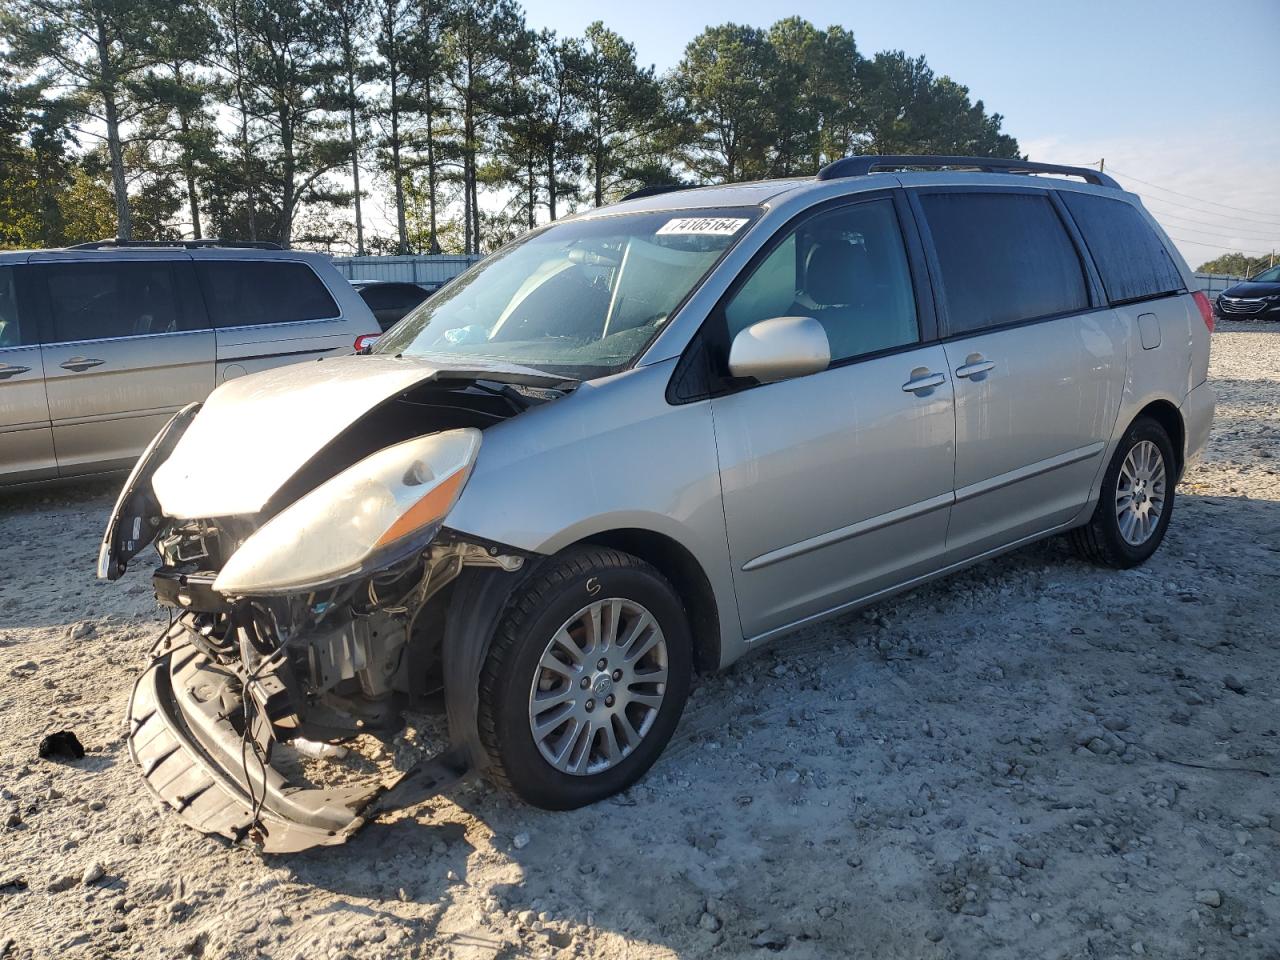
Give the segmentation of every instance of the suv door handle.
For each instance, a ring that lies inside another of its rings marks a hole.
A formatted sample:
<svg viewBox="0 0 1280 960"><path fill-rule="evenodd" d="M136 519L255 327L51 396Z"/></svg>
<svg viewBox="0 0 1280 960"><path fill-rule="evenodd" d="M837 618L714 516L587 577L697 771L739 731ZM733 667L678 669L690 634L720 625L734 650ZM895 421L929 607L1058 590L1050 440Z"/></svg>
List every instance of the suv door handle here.
<svg viewBox="0 0 1280 960"><path fill-rule="evenodd" d="M900 387L905 392L909 392L921 395L925 392L942 385L946 382L945 374L930 371L918 372L913 371L914 376Z"/></svg>
<svg viewBox="0 0 1280 960"><path fill-rule="evenodd" d="M973 360L963 365L955 370L955 375L960 378L979 378L994 368L996 365L994 361L986 360Z"/></svg>
<svg viewBox="0 0 1280 960"><path fill-rule="evenodd" d="M27 367L7 364L0 366L0 379L7 379L16 375L29 372L31 368Z"/></svg>
<svg viewBox="0 0 1280 960"><path fill-rule="evenodd" d="M60 364L62 368L76 372L80 372L90 368L95 367L104 363L102 359L74 357Z"/></svg>

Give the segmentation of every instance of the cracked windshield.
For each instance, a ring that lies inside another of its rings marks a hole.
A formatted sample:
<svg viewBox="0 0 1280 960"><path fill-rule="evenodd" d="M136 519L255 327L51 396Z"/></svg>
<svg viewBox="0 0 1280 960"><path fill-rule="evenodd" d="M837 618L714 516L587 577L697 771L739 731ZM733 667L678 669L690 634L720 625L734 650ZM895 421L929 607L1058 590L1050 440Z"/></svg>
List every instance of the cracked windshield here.
<svg viewBox="0 0 1280 960"><path fill-rule="evenodd" d="M706 274L745 231L758 212L756 207L633 214L561 223L510 244L422 304L376 344L376 353L497 360L533 367L581 380L608 374L627 366L647 345Z"/></svg>

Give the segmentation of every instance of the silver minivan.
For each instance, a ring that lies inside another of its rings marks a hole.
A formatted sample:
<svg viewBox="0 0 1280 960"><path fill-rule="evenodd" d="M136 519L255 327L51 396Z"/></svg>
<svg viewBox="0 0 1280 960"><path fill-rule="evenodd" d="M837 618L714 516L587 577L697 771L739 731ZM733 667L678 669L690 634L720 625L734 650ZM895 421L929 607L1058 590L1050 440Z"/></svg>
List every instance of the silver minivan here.
<svg viewBox="0 0 1280 960"><path fill-rule="evenodd" d="M576 808L628 787L653 764L676 727L696 671L716 670L783 634L1040 538L1065 532L1086 559L1118 568L1143 562L1158 548L1173 514L1175 483L1206 442L1215 402L1206 380L1213 315L1182 259L1137 199L1100 172L1027 162L945 157L850 157L802 179L653 192L532 231L475 266L386 333L371 351L233 379L166 424L126 485L101 545L99 575L116 579L141 549L156 544L155 593L178 614L132 693L130 750L154 794L196 828L280 852L340 841L381 810L418 801L473 769L542 808ZM398 734L408 712L443 712L449 744L387 783L294 779L329 743Z"/></svg>
<svg viewBox="0 0 1280 960"><path fill-rule="evenodd" d="M0 487L127 469L159 429L183 406L203 400L218 385L244 374L320 356L352 352L356 337L380 332L370 310L324 255L280 250L272 244L238 244L209 241L150 243L107 241L58 250L0 252Z"/></svg>

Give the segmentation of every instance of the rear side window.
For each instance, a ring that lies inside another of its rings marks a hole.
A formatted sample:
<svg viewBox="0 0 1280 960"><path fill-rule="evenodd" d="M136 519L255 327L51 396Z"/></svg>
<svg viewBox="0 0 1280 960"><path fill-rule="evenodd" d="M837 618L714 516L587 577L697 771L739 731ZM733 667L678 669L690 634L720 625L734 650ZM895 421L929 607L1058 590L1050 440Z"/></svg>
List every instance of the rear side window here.
<svg viewBox="0 0 1280 960"><path fill-rule="evenodd" d="M286 261L197 260L196 271L214 327L232 327L333 318L339 316L339 310L323 283L306 264Z"/></svg>
<svg viewBox="0 0 1280 960"><path fill-rule="evenodd" d="M967 192L954 194L925 194L920 197L940 267L950 333L965 333L1020 321L1087 310L1089 306L1086 282L1079 256L1049 197L1039 194Z"/></svg>
<svg viewBox="0 0 1280 960"><path fill-rule="evenodd" d="M173 333L192 328L176 296L172 264L167 261L102 261L32 264L31 271L48 307L49 327L45 341L52 343Z"/></svg>
<svg viewBox="0 0 1280 960"><path fill-rule="evenodd" d="M1098 269L1108 300L1113 304L1165 295L1184 290L1184 281L1161 240L1136 208L1124 201L1063 190L1060 195L1080 230Z"/></svg>
<svg viewBox="0 0 1280 960"><path fill-rule="evenodd" d="M19 346L31 342L31 338L23 340L23 331L19 322L16 289L16 280L14 268L10 266L0 266L0 348Z"/></svg>

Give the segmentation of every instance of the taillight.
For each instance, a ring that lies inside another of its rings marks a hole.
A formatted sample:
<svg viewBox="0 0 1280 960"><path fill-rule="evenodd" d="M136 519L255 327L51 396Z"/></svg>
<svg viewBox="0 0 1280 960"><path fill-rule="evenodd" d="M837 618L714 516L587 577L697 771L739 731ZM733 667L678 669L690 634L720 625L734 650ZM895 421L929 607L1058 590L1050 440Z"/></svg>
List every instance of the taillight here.
<svg viewBox="0 0 1280 960"><path fill-rule="evenodd" d="M382 334L365 334L357 337L354 342L354 349L357 354L365 353L377 342Z"/></svg>
<svg viewBox="0 0 1280 960"><path fill-rule="evenodd" d="M1214 318L1212 306L1206 294L1202 291L1194 291L1193 298L1200 311L1204 324L1209 332L1213 334L1214 328Z"/></svg>

